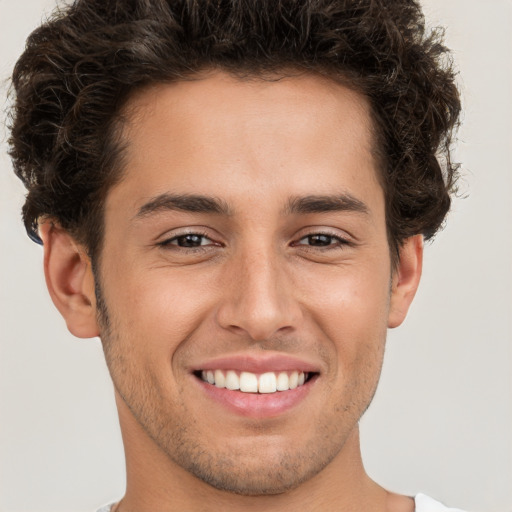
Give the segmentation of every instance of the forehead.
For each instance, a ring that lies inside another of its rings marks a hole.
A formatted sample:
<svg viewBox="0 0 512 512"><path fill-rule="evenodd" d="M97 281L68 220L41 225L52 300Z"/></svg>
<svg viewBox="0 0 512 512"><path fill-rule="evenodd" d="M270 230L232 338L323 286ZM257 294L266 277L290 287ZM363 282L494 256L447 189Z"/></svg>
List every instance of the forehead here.
<svg viewBox="0 0 512 512"><path fill-rule="evenodd" d="M359 194L365 195L365 189L374 189L378 183L373 148L372 124L369 105L365 97L340 84L316 75L303 75L272 79L251 78L241 80L220 71L185 81L153 85L137 93L125 108L126 120L123 133L127 143L125 176L118 186L143 201L163 193L213 195L228 200L244 194L251 198L264 197L267 204L278 190L290 197L319 194L331 194L335 191L350 193L355 186Z"/></svg>

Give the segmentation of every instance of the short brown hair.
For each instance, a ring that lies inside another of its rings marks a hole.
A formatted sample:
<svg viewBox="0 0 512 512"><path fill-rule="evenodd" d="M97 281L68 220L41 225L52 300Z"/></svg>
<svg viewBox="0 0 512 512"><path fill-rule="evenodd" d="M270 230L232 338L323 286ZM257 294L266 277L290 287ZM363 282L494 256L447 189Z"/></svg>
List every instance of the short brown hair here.
<svg viewBox="0 0 512 512"><path fill-rule="evenodd" d="M383 185L386 197L386 222L391 248L396 250L406 237L420 233L429 239L438 230L449 209L457 168L450 160L451 137L460 112L460 102L449 55L439 30L427 33L420 6L415 0L76 0L69 8L61 10L29 36L26 47L13 72L15 102L11 112L10 152L16 173L29 189L22 214L29 236L38 241L37 224L41 215L53 218L87 247L93 260L100 250L103 230L103 200L111 185L122 176L122 148L116 130L118 115L131 94L147 84L187 79L206 69L222 69L236 75L262 76L290 69L321 74L348 83L370 100L377 138Z"/></svg>

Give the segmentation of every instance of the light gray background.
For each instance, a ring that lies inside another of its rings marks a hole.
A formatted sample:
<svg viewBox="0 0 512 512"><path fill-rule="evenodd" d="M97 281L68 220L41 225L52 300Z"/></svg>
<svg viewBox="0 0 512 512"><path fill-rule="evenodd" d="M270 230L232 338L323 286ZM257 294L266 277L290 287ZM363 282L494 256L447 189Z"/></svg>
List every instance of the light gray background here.
<svg viewBox="0 0 512 512"><path fill-rule="evenodd" d="M467 198L456 200L446 228L426 250L423 282L406 324L390 334L384 370L376 399L362 422L363 455L370 475L387 487L405 493L425 492L453 506L477 512L503 512L512 510L512 310L512 183L510 162L512 139L512 2L508 0L424 0L428 23L447 25L447 44L453 48L460 73L465 112L456 158L464 164L465 177L460 185ZM12 173L2 131L0 163L0 512L92 512L100 505L122 495L124 487L124 461L112 391L98 340L77 340L70 335L46 293L42 269L42 250L25 236L19 216L24 191ZM0 79L7 78L28 34L54 5L54 0L0 0ZM1 89L3 107L6 88Z"/></svg>

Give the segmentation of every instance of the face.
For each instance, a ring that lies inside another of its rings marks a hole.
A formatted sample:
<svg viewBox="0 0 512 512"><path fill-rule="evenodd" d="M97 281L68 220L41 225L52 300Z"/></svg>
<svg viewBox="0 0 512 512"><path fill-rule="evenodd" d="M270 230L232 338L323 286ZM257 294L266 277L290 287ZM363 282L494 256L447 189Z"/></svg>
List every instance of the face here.
<svg viewBox="0 0 512 512"><path fill-rule="evenodd" d="M245 494L276 494L308 480L341 457L375 391L380 371L393 294L393 279L384 215L384 198L372 152L371 124L368 105L362 97L340 85L310 75L269 82L260 80L241 81L218 72L194 81L155 86L140 93L129 105L125 135L128 145L125 176L107 195L105 214L105 238L98 278L106 313L100 325L107 361L117 392L122 428L151 443L173 465L220 489Z"/></svg>

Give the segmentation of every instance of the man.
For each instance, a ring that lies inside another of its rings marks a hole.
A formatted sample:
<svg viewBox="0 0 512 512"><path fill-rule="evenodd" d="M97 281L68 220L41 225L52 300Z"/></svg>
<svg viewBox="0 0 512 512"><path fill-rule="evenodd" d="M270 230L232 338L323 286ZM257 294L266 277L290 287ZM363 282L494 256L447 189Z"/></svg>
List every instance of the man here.
<svg viewBox="0 0 512 512"><path fill-rule="evenodd" d="M423 239L434 235L448 211L456 170L449 156L450 135L461 109L451 70L441 65L447 52L435 36L425 36L420 8L412 1L239 2L80 1L34 32L13 73L16 95L10 149L16 171L29 190L23 216L30 236L45 246L45 275L50 294L72 333L79 337L100 336L114 385L127 462L127 492L111 512L158 510L239 510L350 510L429 511L442 506L421 495L413 498L388 492L366 476L360 456L358 421L372 400L380 373L387 329L402 324L421 277ZM443 170L435 156L444 156Z"/></svg>

